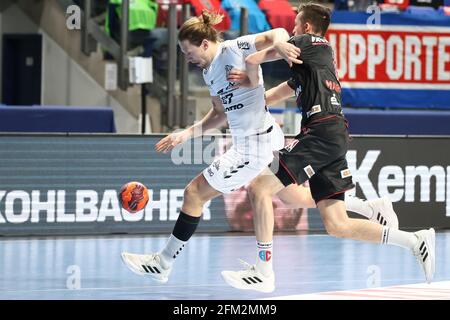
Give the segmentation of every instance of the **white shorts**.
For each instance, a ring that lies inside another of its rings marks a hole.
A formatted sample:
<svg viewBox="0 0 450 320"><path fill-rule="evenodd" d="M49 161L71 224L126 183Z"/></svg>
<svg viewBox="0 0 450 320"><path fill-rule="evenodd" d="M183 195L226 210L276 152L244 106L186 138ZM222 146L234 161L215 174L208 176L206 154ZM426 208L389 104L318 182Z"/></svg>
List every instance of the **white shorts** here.
<svg viewBox="0 0 450 320"><path fill-rule="evenodd" d="M248 184L264 170L273 160L273 152L280 150L284 147L284 135L279 125L275 123L271 131L268 133L243 137L233 137L233 144L231 148L218 158L214 160L212 164L203 171L204 177L213 188L222 193L228 193L238 189Z"/></svg>

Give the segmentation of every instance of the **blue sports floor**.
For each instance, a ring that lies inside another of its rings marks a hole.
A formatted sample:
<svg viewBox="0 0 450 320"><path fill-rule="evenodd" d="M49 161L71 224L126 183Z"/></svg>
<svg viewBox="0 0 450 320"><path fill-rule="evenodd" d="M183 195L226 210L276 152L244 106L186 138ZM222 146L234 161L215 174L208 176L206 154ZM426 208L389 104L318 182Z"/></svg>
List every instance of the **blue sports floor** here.
<svg viewBox="0 0 450 320"><path fill-rule="evenodd" d="M276 275L276 290L269 294L238 290L228 286L221 278L220 270L235 270L241 267L238 258L255 263L255 236L234 235L216 236L198 234L193 237L177 260L168 283L164 284L154 283L151 279L131 273L122 262L120 256L121 251L140 253L157 251L165 244L167 236L136 236L24 238L4 238L0 240L0 299L143 299L147 300L166 299L198 299L202 300L223 299L384 299L450 299L450 232L437 232L436 239L437 252L435 280L431 285L425 284L424 274L412 253L401 248L371 244L334 238L326 235L277 235L274 239L274 268Z"/></svg>

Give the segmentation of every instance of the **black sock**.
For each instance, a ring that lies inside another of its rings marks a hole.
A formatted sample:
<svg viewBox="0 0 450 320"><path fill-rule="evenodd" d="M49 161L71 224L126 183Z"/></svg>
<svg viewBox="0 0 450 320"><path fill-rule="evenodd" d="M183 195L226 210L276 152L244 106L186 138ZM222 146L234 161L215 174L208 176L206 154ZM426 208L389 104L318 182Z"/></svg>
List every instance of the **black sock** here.
<svg viewBox="0 0 450 320"><path fill-rule="evenodd" d="M190 238L194 233L199 223L200 219L200 217L192 217L181 211L180 212L180 213L173 230L172 234L178 239L182 241L188 241Z"/></svg>

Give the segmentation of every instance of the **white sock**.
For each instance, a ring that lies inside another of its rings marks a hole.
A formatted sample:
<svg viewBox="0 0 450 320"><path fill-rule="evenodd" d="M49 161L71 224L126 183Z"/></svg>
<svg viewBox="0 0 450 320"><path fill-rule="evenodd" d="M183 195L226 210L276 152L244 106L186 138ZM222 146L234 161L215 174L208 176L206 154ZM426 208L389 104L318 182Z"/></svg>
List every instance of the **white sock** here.
<svg viewBox="0 0 450 320"><path fill-rule="evenodd" d="M403 231L383 226L382 230L381 243L382 244L394 245L408 249L412 250L415 246L417 242L418 238L414 233L408 232Z"/></svg>
<svg viewBox="0 0 450 320"><path fill-rule="evenodd" d="M261 242L257 241L257 256L256 269L262 273L263 275L267 276L272 272L273 268L272 260L273 250L273 242Z"/></svg>
<svg viewBox="0 0 450 320"><path fill-rule="evenodd" d="M373 211L371 207L368 204L368 202L357 197L351 196L346 194L345 196L345 200L346 210L349 211L362 215L368 218L369 219L371 219L373 215Z"/></svg>
<svg viewBox="0 0 450 320"><path fill-rule="evenodd" d="M165 246L161 252L160 253L161 260L161 264L163 268L167 269L171 267L176 258L182 250L187 242L188 241L183 241L176 238L172 233Z"/></svg>

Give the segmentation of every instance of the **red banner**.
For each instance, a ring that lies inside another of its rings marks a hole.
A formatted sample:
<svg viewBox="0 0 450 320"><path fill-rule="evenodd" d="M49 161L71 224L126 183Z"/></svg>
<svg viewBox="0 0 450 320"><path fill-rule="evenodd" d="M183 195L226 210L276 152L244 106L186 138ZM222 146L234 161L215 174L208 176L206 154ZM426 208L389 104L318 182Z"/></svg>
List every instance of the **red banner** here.
<svg viewBox="0 0 450 320"><path fill-rule="evenodd" d="M375 29L369 29L366 25L348 24L333 24L327 36L334 49L339 76L343 87L362 88L380 88L431 89L450 90L450 28L443 27L383 25Z"/></svg>

